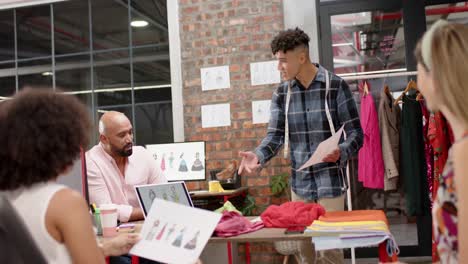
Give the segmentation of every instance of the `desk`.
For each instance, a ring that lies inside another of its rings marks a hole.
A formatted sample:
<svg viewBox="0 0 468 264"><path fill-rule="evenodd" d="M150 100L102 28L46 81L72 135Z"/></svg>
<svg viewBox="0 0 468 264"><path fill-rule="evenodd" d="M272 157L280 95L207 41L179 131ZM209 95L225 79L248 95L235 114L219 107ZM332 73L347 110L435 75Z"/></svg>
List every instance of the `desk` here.
<svg viewBox="0 0 468 264"><path fill-rule="evenodd" d="M284 234L286 228L263 228L259 230L251 233L243 234L237 236L224 238L220 237L214 237L210 238L209 243L213 243L232 242L241 243L245 242L247 243L252 242L250 243L257 242L270 242L290 240L311 240L313 236L309 233L299 234Z"/></svg>
<svg viewBox="0 0 468 264"><path fill-rule="evenodd" d="M194 201L194 206L209 210L216 210L230 199L236 197L241 197L245 198L248 192L248 187L241 187L236 189L230 190L226 190L222 192L218 192L200 191L194 191L190 193L192 200L206 200L217 199L222 198L223 199L221 204L217 204L211 207L208 202L205 206L196 205ZM232 245L230 241L221 241L223 242L227 242L227 249L229 264L232 264ZM246 247L246 255L249 250L249 245L247 242Z"/></svg>
<svg viewBox="0 0 468 264"><path fill-rule="evenodd" d="M309 240L312 244L312 237L310 233L298 234L284 234L285 228L264 228L257 231L232 237L225 238L219 237L211 237L207 243L228 243L228 253L229 263L232 263L231 243L246 243L246 247L245 251L246 257L246 263L250 264L250 246L249 246L251 242L269 242L291 240ZM385 242L378 245L379 258L381 263L391 262L391 260L388 256L385 249L386 245ZM135 222L135 231L136 233L140 232L142 227L143 221ZM139 264L138 257L132 255L132 264ZM108 238L98 237L101 242ZM257 217L246 217L251 220Z"/></svg>
<svg viewBox="0 0 468 264"><path fill-rule="evenodd" d="M209 198L218 197L222 197L224 201L225 202L226 202L231 198L242 195L242 197L246 195L248 191L248 187L242 187L237 189L231 190L226 190L223 192L210 192L206 190L202 191L194 191L190 192L190 195L192 199L196 199L196 200Z"/></svg>
<svg viewBox="0 0 468 264"><path fill-rule="evenodd" d="M250 243L259 242L270 242L292 240L296 241L299 240L310 241L312 249L312 236L310 233L298 234L285 234L286 228L263 228L254 232L231 237L224 238L220 237L211 237L208 243L227 243L228 247L228 263L231 264L232 262L231 243L246 243L245 248L246 264L251 264L250 255ZM251 220L257 217L246 217Z"/></svg>

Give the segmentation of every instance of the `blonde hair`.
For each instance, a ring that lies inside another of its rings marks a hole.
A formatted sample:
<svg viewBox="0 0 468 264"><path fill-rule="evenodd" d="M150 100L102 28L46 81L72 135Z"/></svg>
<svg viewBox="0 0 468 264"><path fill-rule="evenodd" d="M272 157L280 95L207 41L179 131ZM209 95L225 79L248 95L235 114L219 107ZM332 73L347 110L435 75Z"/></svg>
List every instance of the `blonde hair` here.
<svg viewBox="0 0 468 264"><path fill-rule="evenodd" d="M460 24L450 23L437 28L433 33L431 43L431 65L427 65L421 50L421 43L418 43L415 53L418 61L427 71L431 70L435 86L442 102L464 125L468 126L468 32L468 26Z"/></svg>

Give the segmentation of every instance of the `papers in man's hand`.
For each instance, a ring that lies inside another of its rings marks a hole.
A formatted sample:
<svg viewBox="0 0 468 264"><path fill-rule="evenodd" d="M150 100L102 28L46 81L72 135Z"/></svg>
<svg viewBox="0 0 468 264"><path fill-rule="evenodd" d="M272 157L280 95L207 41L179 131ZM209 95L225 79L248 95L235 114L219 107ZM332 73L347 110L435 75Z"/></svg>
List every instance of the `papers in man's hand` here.
<svg viewBox="0 0 468 264"><path fill-rule="evenodd" d="M153 203L141 231L141 240L130 250L130 254L157 261L167 263L195 263L212 234L222 215L212 212L166 201L156 198Z"/></svg>
<svg viewBox="0 0 468 264"><path fill-rule="evenodd" d="M339 141L343 132L344 126L344 124L336 133L329 138L319 144L316 150L307 162L298 169L298 171L300 171L316 164L322 163L324 158L329 154L338 148Z"/></svg>

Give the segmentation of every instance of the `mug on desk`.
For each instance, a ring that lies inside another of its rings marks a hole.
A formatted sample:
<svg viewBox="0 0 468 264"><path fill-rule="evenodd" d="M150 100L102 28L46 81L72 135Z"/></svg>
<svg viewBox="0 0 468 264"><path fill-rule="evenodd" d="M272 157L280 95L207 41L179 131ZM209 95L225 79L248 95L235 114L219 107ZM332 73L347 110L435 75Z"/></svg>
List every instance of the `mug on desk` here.
<svg viewBox="0 0 468 264"><path fill-rule="evenodd" d="M98 208L100 209L101 221L102 229L103 233L103 237L112 237L117 235L116 226L117 228L117 215L118 217L117 206L114 204L103 204Z"/></svg>

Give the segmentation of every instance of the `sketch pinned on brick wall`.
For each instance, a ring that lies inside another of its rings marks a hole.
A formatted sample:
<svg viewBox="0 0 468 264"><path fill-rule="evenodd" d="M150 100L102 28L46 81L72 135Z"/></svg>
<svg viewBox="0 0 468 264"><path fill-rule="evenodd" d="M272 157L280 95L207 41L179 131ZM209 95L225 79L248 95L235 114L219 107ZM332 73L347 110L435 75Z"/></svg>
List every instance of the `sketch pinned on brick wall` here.
<svg viewBox="0 0 468 264"><path fill-rule="evenodd" d="M281 79L280 78L280 73L277 68L278 63L275 59L274 61L268 61L262 62L250 63L251 83L252 86L258 85L275 84L280 83Z"/></svg>
<svg viewBox="0 0 468 264"><path fill-rule="evenodd" d="M201 68L201 79L202 91L230 88L230 81L229 66L219 66L216 67Z"/></svg>
<svg viewBox="0 0 468 264"><path fill-rule="evenodd" d="M216 127L231 126L230 109L230 104L215 104L211 105L201 105L202 128Z"/></svg>
<svg viewBox="0 0 468 264"><path fill-rule="evenodd" d="M263 100L259 101L253 101L252 104L252 116L253 118L252 123L255 124L267 123L269 122L270 114L270 110L271 100Z"/></svg>

